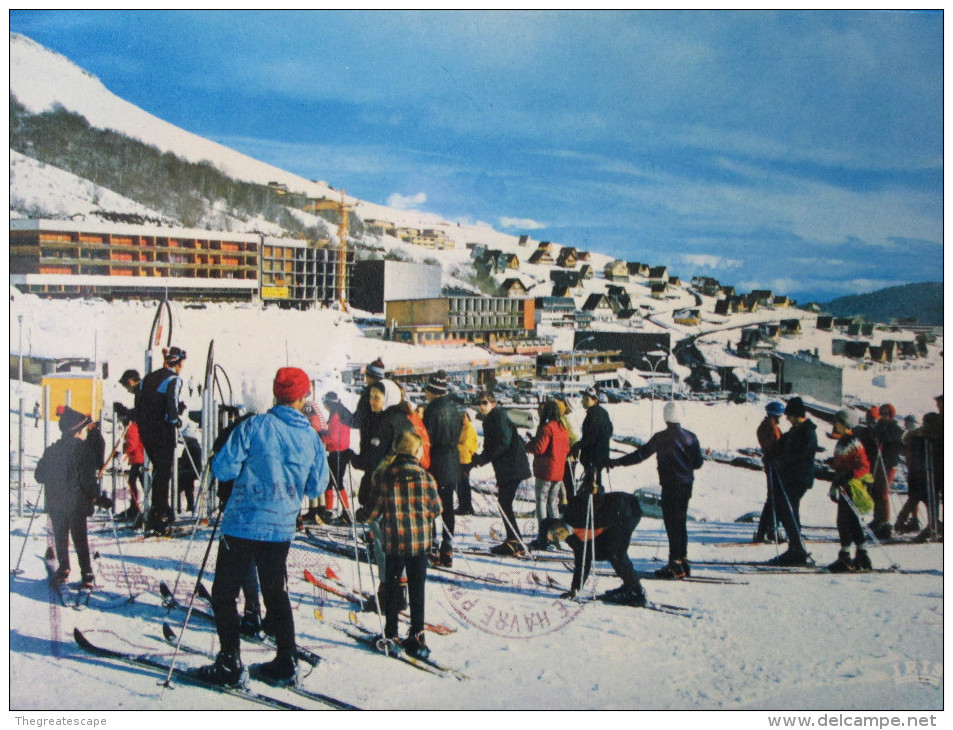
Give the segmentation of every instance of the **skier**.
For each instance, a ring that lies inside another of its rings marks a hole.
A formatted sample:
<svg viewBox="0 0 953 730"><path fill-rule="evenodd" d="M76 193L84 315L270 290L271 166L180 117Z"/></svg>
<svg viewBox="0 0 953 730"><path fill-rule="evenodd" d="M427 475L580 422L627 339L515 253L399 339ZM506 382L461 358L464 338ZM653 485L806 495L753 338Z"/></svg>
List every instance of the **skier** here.
<svg viewBox="0 0 953 730"><path fill-rule="evenodd" d="M571 499L563 518L546 518L541 525L541 534L551 541L565 540L574 553L574 572L570 590L560 596L564 598L575 598L587 579L592 560L608 560L617 574L622 580L622 586L604 594L599 598L608 602L641 607L646 605L646 596L628 555L631 536L641 517L642 513L637 498L630 494L618 492L593 496L593 530L587 528L588 499Z"/></svg>
<svg viewBox="0 0 953 730"><path fill-rule="evenodd" d="M117 514L116 518L123 521L135 520L140 516L142 509L137 485L143 485L144 450L139 433L138 424L127 415L119 416L121 422L125 425L122 450L129 467L127 478L127 485L130 497L130 503L126 510Z"/></svg>
<svg viewBox="0 0 953 730"><path fill-rule="evenodd" d="M462 426L457 446L461 473L461 479L458 486L458 505L455 515L474 515L474 510L472 504L472 494L470 476L473 466L473 456L479 451L478 436L472 421L472 415L468 409L461 410Z"/></svg>
<svg viewBox="0 0 953 730"><path fill-rule="evenodd" d="M362 470L363 474L358 493L358 500L362 508L369 508L374 502L373 474L384 458L390 453L400 434L414 428L400 405L401 400L398 386L392 380L384 379L373 383L367 388L370 411L364 421L360 433L360 450L354 459L354 466Z"/></svg>
<svg viewBox="0 0 953 730"><path fill-rule="evenodd" d="M584 468L583 479L580 492L596 494L604 491L602 483L602 471L609 458L610 443L613 432L613 425L605 408L600 405L601 395L595 387L589 387L582 393L582 403L587 412L582 425L582 435L579 441L571 447L570 455L579 459Z"/></svg>
<svg viewBox="0 0 953 730"><path fill-rule="evenodd" d="M896 519L893 531L900 533L920 532L921 526L918 517L919 504L927 504L927 440L928 424L937 414L925 414L923 426L917 429L915 418L908 415L907 419L913 419L912 428L904 434L904 449L907 477L908 496Z"/></svg>
<svg viewBox="0 0 953 730"><path fill-rule="evenodd" d="M892 526L890 520L890 512L889 491L896 473L903 447L903 430L895 419L896 409L891 403L880 405L880 419L873 428L877 443L878 450L876 454L868 452L868 456L875 481L871 495L874 500L874 513L870 527L877 539L889 539L892 535Z"/></svg>
<svg viewBox="0 0 953 730"><path fill-rule="evenodd" d="M92 515L99 500L96 463L94 454L85 441L93 420L67 406L58 410L61 438L46 448L36 467L34 479L45 487L45 509L51 520L58 567L51 579L53 585L58 586L66 580L70 573L69 542L71 536L80 566L83 589L93 589L94 577L88 544L87 517Z"/></svg>
<svg viewBox="0 0 953 730"><path fill-rule="evenodd" d="M532 475L523 442L519 436L513 423L504 409L498 408L495 395L485 390L479 397L479 409L484 418L483 430L484 434L483 451L473 457L473 464L477 466L492 463L498 487L498 499L506 530L506 541L490 549L492 553L499 555L517 555L525 552L513 509L513 502L520 483Z"/></svg>
<svg viewBox="0 0 953 730"><path fill-rule="evenodd" d="M865 534L858 514L869 512L875 505L867 490L874 482L867 455L861 442L851 431L856 424L853 414L844 409L836 413L832 436L838 439L832 460L834 475L833 484L829 492L830 499L838 505L836 522L841 547L836 561L827 567L832 572L845 572L871 569L871 561L865 549ZM852 542L856 545L854 559L850 557L849 548Z"/></svg>
<svg viewBox="0 0 953 730"><path fill-rule="evenodd" d="M163 348L164 367L146 375L142 382L136 398L135 413L145 451L152 463L151 507L146 522L146 530L167 535L174 517L169 502L169 490L175 459L177 436L177 430L182 424L180 416L184 408L179 399L182 387L181 373L187 356L185 351L177 347Z"/></svg>
<svg viewBox="0 0 953 730"><path fill-rule="evenodd" d="M537 538L528 546L534 550L545 550L550 543L542 526L544 519L557 517L559 513L559 502L560 490L565 474L566 463L570 448L569 433L561 422L559 408L554 400L546 400L540 406L540 423L535 437L525 444L527 452L534 454L532 469L535 477L536 512L538 531Z"/></svg>
<svg viewBox="0 0 953 730"><path fill-rule="evenodd" d="M232 686L240 682L243 668L240 656L240 620L235 607L242 580L253 562L258 566L263 599L274 628L277 650L273 661L251 667L255 676L274 684L290 684L297 680L297 665L293 613L287 589L287 557L303 495L315 498L327 485L329 473L324 446L302 411L311 388L310 379L302 369L285 366L277 371L272 389L277 404L266 413L246 419L233 430L224 446L213 458L212 469L216 478L235 482L221 521L221 532L212 597L220 648L215 662L197 670L201 679L212 683Z"/></svg>
<svg viewBox="0 0 953 730"><path fill-rule="evenodd" d="M774 489L772 497L778 517L785 529L789 548L768 563L782 566L805 566L812 563L802 540L799 509L801 500L806 492L813 486L817 444L816 425L806 417L806 409L801 398L795 397L789 400L785 408L785 415L791 425L790 429L782 435L778 446L775 477L772 483Z"/></svg>
<svg viewBox="0 0 953 730"><path fill-rule="evenodd" d="M195 502L195 482L201 476L202 460L201 446L199 442L191 433L190 428L185 428L182 433L183 441L183 449L182 454L178 460L178 494L184 494L186 501L186 511L190 513L194 512Z"/></svg>
<svg viewBox="0 0 953 730"><path fill-rule="evenodd" d="M375 501L366 517L367 522L380 519L384 560L381 596L385 614L384 634L379 638L395 651L403 650L410 656L425 659L431 654L425 640L425 587L428 558L431 548L431 526L442 510L437 480L420 465L419 458L422 452L422 440L411 429L401 433L394 447L394 458L383 468ZM402 602L401 577L406 569L410 614L410 629L407 637L402 642L398 635L398 616Z"/></svg>
<svg viewBox="0 0 953 730"><path fill-rule="evenodd" d="M767 480L767 497L759 521L758 527L753 539L753 543L772 542L783 542L777 530L777 511L774 505L772 497L774 492L772 482L775 476L777 452L781 434L779 426L780 417L784 412L784 405L776 400L767 404L766 409L766 416L758 427L756 434L762 453L762 458Z"/></svg>
<svg viewBox="0 0 953 730"><path fill-rule="evenodd" d="M452 543L455 526L454 497L462 480L462 476L458 444L463 426L463 417L457 404L448 394L448 383L445 371L439 371L428 379L425 389L427 404L424 414L424 424L430 437L431 449L429 470L436 480L442 505L443 527L439 553L432 558L442 566L452 567Z"/></svg>
<svg viewBox="0 0 953 730"><path fill-rule="evenodd" d="M332 391L326 394L322 400L329 413L327 429L320 434L328 454L328 460L331 471L331 480L324 495L325 507L323 512L314 514L309 513L313 520L316 517L327 523L333 522L334 495L337 490L343 509L338 524L350 524L350 507L348 494L345 488L345 475L354 455L350 447L351 427L353 423L353 415L343 404L336 393Z"/></svg>
<svg viewBox="0 0 953 730"><path fill-rule="evenodd" d="M554 398L559 409L561 422L569 434L570 450L570 455L567 455L560 497L560 511L564 510L567 503L575 494L575 484L573 470L575 458L571 456L572 447L578 442L579 438L568 416L572 409L566 396L557 394Z"/></svg>
<svg viewBox="0 0 953 730"><path fill-rule="evenodd" d="M682 426L683 418L682 407L673 401L665 404L663 413L666 429L653 435L646 444L632 452L619 458L609 459L605 464L610 467L639 464L655 453L657 457L657 468L661 489L661 504L664 523L669 543L669 558L667 566L656 571L656 575L663 578L676 579L690 576L690 567L687 557L687 511L692 492L695 471L703 466L703 458L697 436Z"/></svg>

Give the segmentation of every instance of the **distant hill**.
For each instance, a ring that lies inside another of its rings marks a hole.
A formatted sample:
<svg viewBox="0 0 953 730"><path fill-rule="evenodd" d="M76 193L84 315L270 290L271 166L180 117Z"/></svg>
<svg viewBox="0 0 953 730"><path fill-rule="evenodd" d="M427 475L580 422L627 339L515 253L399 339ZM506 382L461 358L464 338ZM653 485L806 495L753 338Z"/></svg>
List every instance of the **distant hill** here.
<svg viewBox="0 0 953 730"><path fill-rule="evenodd" d="M862 316L868 321L888 323L893 319L906 319L915 320L917 324L943 325L943 282L924 282L887 288L866 294L840 297L822 306L825 311L839 317Z"/></svg>

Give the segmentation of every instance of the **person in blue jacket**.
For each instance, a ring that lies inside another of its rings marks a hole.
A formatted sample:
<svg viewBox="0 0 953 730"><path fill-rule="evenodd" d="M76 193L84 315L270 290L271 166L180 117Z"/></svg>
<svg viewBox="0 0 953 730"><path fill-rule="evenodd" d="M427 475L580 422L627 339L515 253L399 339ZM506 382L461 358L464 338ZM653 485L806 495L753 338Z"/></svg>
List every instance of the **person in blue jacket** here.
<svg viewBox="0 0 953 730"><path fill-rule="evenodd" d="M257 564L263 601L275 632L276 656L272 661L251 667L254 676L275 685L289 684L297 680L295 633L292 610L287 590L287 558L303 496L314 498L325 491L330 477L325 448L302 410L312 388L306 372L294 367L279 368L272 387L276 403L267 413L246 419L237 426L212 461L212 472L218 480L234 480L233 488L221 519L221 533L212 598L220 647L215 663L198 669L199 677L215 684L234 686L242 682L243 667L240 657L240 618L236 609L239 589L252 561Z"/></svg>
<svg viewBox="0 0 953 730"><path fill-rule="evenodd" d="M663 413L666 429L653 435L648 442L636 450L621 457L608 460L607 467L638 464L655 454L661 491L661 503L664 524L669 542L669 560L667 566L656 571L656 576L673 580L690 576L690 568L687 558L687 514L694 481L694 471L703 466L703 457L698 440L694 433L682 427L682 408L674 401L666 403Z"/></svg>

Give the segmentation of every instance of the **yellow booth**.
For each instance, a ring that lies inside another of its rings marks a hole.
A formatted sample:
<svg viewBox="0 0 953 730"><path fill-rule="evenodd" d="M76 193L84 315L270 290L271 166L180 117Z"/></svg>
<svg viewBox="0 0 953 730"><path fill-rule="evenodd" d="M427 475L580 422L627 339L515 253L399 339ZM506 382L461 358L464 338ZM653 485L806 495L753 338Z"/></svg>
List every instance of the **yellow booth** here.
<svg viewBox="0 0 953 730"><path fill-rule="evenodd" d="M75 410L90 416L94 421L98 421L103 407L103 380L94 373L81 372L79 373L61 373L46 375L41 379L41 386L49 389L49 407L50 411L46 416L49 420L58 421L57 411L58 407L68 405Z"/></svg>

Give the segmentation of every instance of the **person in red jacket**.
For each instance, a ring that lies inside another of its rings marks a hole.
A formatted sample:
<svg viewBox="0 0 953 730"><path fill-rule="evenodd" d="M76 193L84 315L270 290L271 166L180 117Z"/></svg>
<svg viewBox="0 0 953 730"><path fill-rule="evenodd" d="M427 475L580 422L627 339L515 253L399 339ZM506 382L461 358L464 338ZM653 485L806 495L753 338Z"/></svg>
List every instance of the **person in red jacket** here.
<svg viewBox="0 0 953 730"><path fill-rule="evenodd" d="M845 409L836 413L832 436L838 439L831 462L834 473L833 484L828 495L837 505L836 521L841 548L836 561L827 567L832 572L847 572L855 570L871 570L871 562L865 548L865 534L859 514L871 511L875 504L868 491L873 485L874 479L870 472L870 461L861 440L852 432L857 423L854 415ZM850 557L849 548L852 542L856 545L854 559Z"/></svg>
<svg viewBox="0 0 953 730"><path fill-rule="evenodd" d="M335 490L339 495L343 509L339 520L339 524L350 524L350 507L348 495L345 486L345 476L354 454L350 447L351 429L354 417L350 410L342 403L335 392L330 391L323 398L323 404L327 408L329 416L326 428L319 433L326 448L332 478L324 494L325 506L321 519L329 523L333 517ZM310 517L316 516L309 511Z"/></svg>
<svg viewBox="0 0 953 730"><path fill-rule="evenodd" d="M128 424L123 437L123 453L128 463L129 467L127 482L130 498L130 505L126 510L116 515L117 519L125 521L137 519L141 513L141 505L137 483L142 486L145 451L139 433L138 424L127 417L121 417L122 421Z"/></svg>
<svg viewBox="0 0 953 730"><path fill-rule="evenodd" d="M526 444L526 451L534 455L532 468L535 479L536 505L536 514L538 525L538 537L528 546L535 550L545 550L550 543L541 526L545 518L558 518L560 487L564 479L566 462L570 449L570 439L568 430L563 425L559 408L555 400L546 400L540 406L540 423L535 437Z"/></svg>

